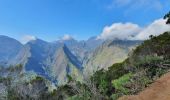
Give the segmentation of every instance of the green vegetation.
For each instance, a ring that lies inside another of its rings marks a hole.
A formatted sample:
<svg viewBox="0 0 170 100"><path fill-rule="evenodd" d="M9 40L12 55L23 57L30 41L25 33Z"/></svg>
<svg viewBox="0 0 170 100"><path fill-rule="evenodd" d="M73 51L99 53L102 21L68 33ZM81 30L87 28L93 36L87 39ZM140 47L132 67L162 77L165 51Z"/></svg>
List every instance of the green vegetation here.
<svg viewBox="0 0 170 100"><path fill-rule="evenodd" d="M32 84L37 82L41 82L40 83L44 81L44 78L43 78L39 76L37 76L37 77L29 82Z"/></svg>
<svg viewBox="0 0 170 100"><path fill-rule="evenodd" d="M156 37L154 36L150 36L150 39L145 41L133 51L132 55L128 55L130 56L123 62L114 64L106 70L102 69L96 72L91 76L90 80L85 80L88 81L84 84L75 81L71 81L73 80L69 75L69 83L66 85L61 87L56 91L62 91L62 97L64 98L68 98L68 100L80 100L78 99L87 100L115 100L120 97L124 95L131 95L139 93L141 91L146 88L150 84L160 77L162 75L166 73L170 68L170 37L170 32L164 32L166 33L160 35ZM82 91L78 90L80 89L84 91ZM94 98L97 97L99 98Z"/></svg>
<svg viewBox="0 0 170 100"><path fill-rule="evenodd" d="M17 72L15 71L20 72L24 69L23 68L22 64L19 64L15 66L10 66L7 70L11 72Z"/></svg>
<svg viewBox="0 0 170 100"><path fill-rule="evenodd" d="M170 68L170 32L165 32L165 33L158 36L157 37L153 36L150 37L151 39L145 41L133 51L133 52L126 60L121 63L118 63L114 64L106 70L102 69L94 73L90 78L90 79L85 80L85 83L82 83L75 80L71 76L67 75L68 80L69 80L67 84L59 87L53 91L49 92L44 78L38 76L29 81L19 85L16 85L16 87L12 87L9 85L13 83L12 79L13 74L9 74L9 77L3 78L5 77L0 77L0 83L6 84L4 85L9 87L6 89L8 90L8 94L7 96L8 100L22 100L26 98L28 99L26 100L115 100L124 95L131 95L139 93L141 91L146 88L150 84L160 77L162 75L166 73ZM18 76L23 76L22 70L23 70L22 66L18 64L18 66L10 68L6 68L11 73L18 73ZM30 88L30 84L32 88L28 91L32 91L29 95L27 94L21 94L25 92L23 92L17 88L21 88L26 89ZM2 68L1 67L1 71L5 71L7 70Z"/></svg>
<svg viewBox="0 0 170 100"><path fill-rule="evenodd" d="M10 90L9 88L8 93L7 99L10 100L22 100L23 99L21 95L20 97L16 92L15 90L11 89Z"/></svg>
<svg viewBox="0 0 170 100"><path fill-rule="evenodd" d="M164 16L164 19L167 19L167 22L165 23L170 24L170 12L168 13Z"/></svg>
<svg viewBox="0 0 170 100"><path fill-rule="evenodd" d="M121 63L118 63L114 64L106 70L102 69L96 72L88 79L86 79L84 83L81 83L75 80L71 76L67 75L68 80L67 84L59 87L51 92L48 91L48 87L46 85L45 79L42 79L44 78L38 76L27 83L17 85L19 86L18 88L16 84L16 87L12 87L9 85L13 82L11 78L13 74L9 77L0 77L0 83L4 84L7 88L8 94L7 96L8 100L25 100L23 99L32 100L115 100L124 95L133 95L138 93L147 87L157 79L164 74L170 69L170 32L166 32L162 34L156 37L157 36L150 36L150 39L145 41L133 51L133 52L126 60ZM22 65L17 65L19 66L7 68L7 70L11 73L21 73L18 75L22 75L22 69L23 71ZM24 89L28 89L30 94L25 94L23 93L25 92L17 90L21 88L21 86L24 91ZM168 19L167 23L170 23L170 13L168 13L165 17L165 18L169 18ZM5 71L6 69L1 68L0 71ZM32 87L31 89L29 88Z"/></svg>
<svg viewBox="0 0 170 100"><path fill-rule="evenodd" d="M108 70L100 70L95 73L92 77L91 79L93 79L95 84L95 85L101 94L102 95L103 95L105 99L112 99L114 100L123 95L134 94L135 94L141 91L157 79L162 75L166 73L170 67L170 40L170 32L166 32L157 37L151 36L151 39L145 41L139 46L135 49L132 55L130 55L128 59L121 63L117 63L108 68Z"/></svg>
<svg viewBox="0 0 170 100"><path fill-rule="evenodd" d="M124 75L118 79L112 81L113 87L115 87L116 91L117 91L124 94L128 94L129 90L130 89L125 88L124 86L129 82L131 77L133 76L131 75L133 74L129 73Z"/></svg>
<svg viewBox="0 0 170 100"><path fill-rule="evenodd" d="M53 100L64 100L62 99L71 100L115 100L124 95L131 95L139 93L141 91L146 88L150 84L160 77L162 75L166 73L170 68L170 39L170 35L169 31L156 37L154 36L149 37L152 39L145 41L133 51L133 54L128 57L124 62L114 64L106 70L102 69L94 73L89 80L84 80L86 81L85 83L81 83L76 81L70 76L68 76L69 81L66 85L58 87L58 89L47 95L48 99Z"/></svg>

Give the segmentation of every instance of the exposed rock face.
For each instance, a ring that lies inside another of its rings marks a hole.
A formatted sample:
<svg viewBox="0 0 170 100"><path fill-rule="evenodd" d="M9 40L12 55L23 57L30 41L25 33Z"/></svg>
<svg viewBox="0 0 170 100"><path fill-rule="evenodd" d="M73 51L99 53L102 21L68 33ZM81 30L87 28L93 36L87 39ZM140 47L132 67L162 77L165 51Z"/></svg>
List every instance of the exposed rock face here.
<svg viewBox="0 0 170 100"><path fill-rule="evenodd" d="M76 76L77 76L77 77L81 75L82 71L82 67L83 68L81 63L69 50L66 46L67 45L63 45L62 47L57 50L54 57L53 56L53 60L50 65L52 65L49 70L51 73L51 74L49 73L51 76L57 78L57 80L61 80L57 82L59 83L58 84L66 83L67 81L67 75Z"/></svg>
<svg viewBox="0 0 170 100"><path fill-rule="evenodd" d="M21 44L21 43L14 39L4 36L0 36L0 64L4 66L5 65L12 65L23 64L26 72L28 71L32 71L39 75L43 76L51 81L59 84L63 84L67 82L67 75L70 75L78 80L82 80L83 72L87 74L87 73L91 73L96 70L104 68L105 69L114 63L120 62L124 60L127 56L131 49L137 45L139 41L134 41L112 40L107 40L107 41L96 39L96 37L91 38L86 41L78 41L73 39L73 38L66 40L59 40L55 42L47 42L40 39L33 40L24 45Z"/></svg>
<svg viewBox="0 0 170 100"><path fill-rule="evenodd" d="M49 79L53 81L58 81L58 83L65 83L67 80L67 74L73 73L72 70L73 69L77 70L77 74L78 73L82 71L82 65L81 63L71 52L63 43L51 43L43 41L44 40L37 39L26 44L19 54L17 59L20 59L21 63L25 65L25 70L28 71L33 71L40 75L44 76ZM23 55L25 56L22 56Z"/></svg>
<svg viewBox="0 0 170 100"><path fill-rule="evenodd" d="M94 51L96 48L97 47L102 44L103 40L99 40L99 38L97 41L96 37L91 37L93 38L90 38L86 41L78 41L74 39L64 40L60 40L56 42L63 43L69 48L69 49L73 54L74 55L76 56L79 61L83 62L86 58L89 53Z"/></svg>

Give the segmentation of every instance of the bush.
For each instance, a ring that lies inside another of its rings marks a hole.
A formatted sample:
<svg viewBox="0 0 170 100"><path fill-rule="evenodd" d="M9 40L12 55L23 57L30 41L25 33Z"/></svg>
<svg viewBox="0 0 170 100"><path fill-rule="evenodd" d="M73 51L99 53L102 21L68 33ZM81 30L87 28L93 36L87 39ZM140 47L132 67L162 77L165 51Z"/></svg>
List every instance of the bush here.
<svg viewBox="0 0 170 100"><path fill-rule="evenodd" d="M113 87L117 90L115 91L123 94L128 94L129 90L129 89L124 86L129 82L131 77L132 77L133 74L131 73L127 73L129 74L126 74L119 78L115 80L112 80L112 83Z"/></svg>

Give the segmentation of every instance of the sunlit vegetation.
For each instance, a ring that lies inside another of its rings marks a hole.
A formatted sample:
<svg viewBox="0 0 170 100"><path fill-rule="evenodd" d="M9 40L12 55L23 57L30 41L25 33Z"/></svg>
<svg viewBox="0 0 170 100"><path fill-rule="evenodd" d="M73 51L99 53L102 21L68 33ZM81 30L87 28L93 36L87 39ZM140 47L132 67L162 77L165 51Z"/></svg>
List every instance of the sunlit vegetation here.
<svg viewBox="0 0 170 100"><path fill-rule="evenodd" d="M7 86L8 95L7 96L8 100L21 100L25 99L30 100L115 100L124 95L132 95L138 93L147 87L162 75L168 71L170 67L170 33L166 32L156 37L151 35L150 39L145 41L133 51L133 52L126 60L121 63L114 64L106 70L102 69L96 72L89 78L84 81L84 83L76 81L76 80L67 74L68 82L66 85L60 86L52 91L48 91L48 87L44 78L37 76L29 81L15 86L10 87L13 81L9 73L9 77L0 77L0 82ZM15 67L7 68L10 73L20 73L17 75L21 77L23 68L22 65L18 65ZM1 68L1 71L6 69ZM25 89L27 89L26 91L25 93Z"/></svg>
<svg viewBox="0 0 170 100"><path fill-rule="evenodd" d="M14 81L13 80L14 75L10 73L15 73L20 76L23 74L23 69L22 65L18 65L14 67L5 68L1 67L0 71L7 71L8 75L4 77L0 77L0 83L7 87L7 100L115 100L124 95L133 95L138 93L143 90L147 87L157 79L164 74L167 73L170 68L170 32L166 32L158 36L152 36L151 34L150 39L145 41L133 51L133 52L126 60L121 63L116 63L111 66L106 70L102 69L95 72L89 79L85 79L83 83L75 80L71 76L67 75L68 80L67 84L58 87L52 91L48 91L48 87L46 84L46 80L40 76L37 76L29 81L21 84L15 84L13 87L12 85ZM163 18L168 19L166 23L170 23L170 12Z"/></svg>

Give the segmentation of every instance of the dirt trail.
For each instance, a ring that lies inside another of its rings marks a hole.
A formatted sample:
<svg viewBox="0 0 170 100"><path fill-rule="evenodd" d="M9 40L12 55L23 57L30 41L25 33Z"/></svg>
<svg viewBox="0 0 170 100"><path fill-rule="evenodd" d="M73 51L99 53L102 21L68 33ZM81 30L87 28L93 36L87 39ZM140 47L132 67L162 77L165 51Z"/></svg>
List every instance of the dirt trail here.
<svg viewBox="0 0 170 100"><path fill-rule="evenodd" d="M164 75L159 79L157 81L150 85L151 86L147 88L143 91L137 95L128 96L124 96L119 99L120 100L170 100L170 72Z"/></svg>

